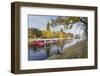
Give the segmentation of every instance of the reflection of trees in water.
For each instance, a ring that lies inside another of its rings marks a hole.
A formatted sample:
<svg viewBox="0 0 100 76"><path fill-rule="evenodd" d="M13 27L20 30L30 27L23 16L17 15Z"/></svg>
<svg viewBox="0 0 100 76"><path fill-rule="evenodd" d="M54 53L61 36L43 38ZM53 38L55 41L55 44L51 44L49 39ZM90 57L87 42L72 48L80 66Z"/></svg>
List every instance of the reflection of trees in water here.
<svg viewBox="0 0 100 76"><path fill-rule="evenodd" d="M64 38L63 40L59 40L55 43L52 43L47 46L47 55L50 56L56 54L61 54L62 52L63 47L65 43L65 42Z"/></svg>
<svg viewBox="0 0 100 76"><path fill-rule="evenodd" d="M65 43L65 40L58 40L56 44L58 47L62 47L60 48L62 49Z"/></svg>
<svg viewBox="0 0 100 76"><path fill-rule="evenodd" d="M72 42L72 40L66 40L66 39L63 39L63 40L58 40L57 42L54 43L51 43L47 45L39 48L39 47L36 47L36 46L31 46L31 47L29 47L29 49L33 49L31 51L33 50L33 52L31 53L32 56L32 53L33 53L33 57L34 57L34 55L36 55L39 54L39 57L40 57L40 54L42 56L44 55L44 56L47 56L47 58L53 55L58 55L63 53L63 48L66 43L68 44ZM67 48L67 47L66 47ZM29 50L30 51L30 50Z"/></svg>

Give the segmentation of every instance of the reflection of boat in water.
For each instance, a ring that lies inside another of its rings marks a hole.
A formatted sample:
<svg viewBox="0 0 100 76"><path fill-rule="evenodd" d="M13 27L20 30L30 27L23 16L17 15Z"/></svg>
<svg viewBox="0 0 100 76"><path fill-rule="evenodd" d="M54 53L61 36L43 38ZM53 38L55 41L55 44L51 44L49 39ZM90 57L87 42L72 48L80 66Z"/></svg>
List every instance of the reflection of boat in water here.
<svg viewBox="0 0 100 76"><path fill-rule="evenodd" d="M29 50L28 53L28 59L31 60L42 60L46 59L51 56L61 54L63 53L65 49L75 44L77 44L75 43L82 41L79 39L76 39L72 40L62 40L64 41L60 40L62 41L56 40L44 40L46 41L42 40L34 41L32 43L32 47L27 50ZM45 46L46 45L48 46Z"/></svg>

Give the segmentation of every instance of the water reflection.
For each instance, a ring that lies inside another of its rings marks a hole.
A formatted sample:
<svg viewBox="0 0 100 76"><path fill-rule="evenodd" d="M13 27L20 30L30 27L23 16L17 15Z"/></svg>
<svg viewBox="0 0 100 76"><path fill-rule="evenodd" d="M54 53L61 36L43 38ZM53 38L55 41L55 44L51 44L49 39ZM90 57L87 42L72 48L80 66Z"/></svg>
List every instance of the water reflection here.
<svg viewBox="0 0 100 76"><path fill-rule="evenodd" d="M47 58L47 53L45 48L44 47L42 48L34 48L36 49L31 48L27 49L29 50L28 53L28 60L42 60L46 58Z"/></svg>
<svg viewBox="0 0 100 76"><path fill-rule="evenodd" d="M35 46L29 47L28 52L28 60L43 60L50 56L59 54L63 53L63 49L64 49L78 42L79 41L81 41L79 39L76 39L72 40L62 40L64 41L60 40L62 41L58 41L55 43L53 43L43 47L37 48Z"/></svg>

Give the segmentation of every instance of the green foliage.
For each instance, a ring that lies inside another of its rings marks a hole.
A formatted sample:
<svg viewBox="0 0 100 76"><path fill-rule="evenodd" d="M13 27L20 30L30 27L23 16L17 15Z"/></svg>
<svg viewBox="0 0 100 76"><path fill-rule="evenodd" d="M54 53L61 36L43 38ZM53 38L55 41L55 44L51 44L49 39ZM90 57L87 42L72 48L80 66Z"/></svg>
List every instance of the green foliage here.
<svg viewBox="0 0 100 76"><path fill-rule="evenodd" d="M85 47L87 48L83 48L82 56L80 57L84 58L87 58L88 56L88 50L87 49L89 48Z"/></svg>
<svg viewBox="0 0 100 76"><path fill-rule="evenodd" d="M80 17L67 17L69 18L65 19L67 25L68 24L72 23L72 24L80 21Z"/></svg>
<svg viewBox="0 0 100 76"><path fill-rule="evenodd" d="M71 23L75 23L80 21L80 17L70 17L58 16L56 20L57 25L58 24L62 24L67 25Z"/></svg>
<svg viewBox="0 0 100 76"><path fill-rule="evenodd" d="M60 32L63 32L63 29L61 29Z"/></svg>
<svg viewBox="0 0 100 76"><path fill-rule="evenodd" d="M30 28L28 30L28 38L33 38L34 37L34 33L31 31L34 29Z"/></svg>
<svg viewBox="0 0 100 76"><path fill-rule="evenodd" d="M28 31L28 36L29 38L40 37L42 36L42 32L40 30L32 28L29 28Z"/></svg>
<svg viewBox="0 0 100 76"><path fill-rule="evenodd" d="M84 34L85 34L85 36L87 37L88 31L87 31L88 30L88 18L87 17L67 17L67 16L58 16L55 20L53 20L52 24L53 26L55 25L55 26L58 26L58 25L64 25L64 29L68 30L67 29L71 29L73 26L73 24L78 22L82 22L83 23L83 26L82 29L84 29ZM54 25L53 24L54 24ZM56 25L55 24L56 24ZM70 25L69 25L70 24Z"/></svg>
<svg viewBox="0 0 100 76"><path fill-rule="evenodd" d="M51 24L47 23L47 30L50 31L50 25Z"/></svg>
<svg viewBox="0 0 100 76"><path fill-rule="evenodd" d="M41 31L37 29L33 29L33 31L32 31L36 36L37 37L41 37L42 36L42 32Z"/></svg>

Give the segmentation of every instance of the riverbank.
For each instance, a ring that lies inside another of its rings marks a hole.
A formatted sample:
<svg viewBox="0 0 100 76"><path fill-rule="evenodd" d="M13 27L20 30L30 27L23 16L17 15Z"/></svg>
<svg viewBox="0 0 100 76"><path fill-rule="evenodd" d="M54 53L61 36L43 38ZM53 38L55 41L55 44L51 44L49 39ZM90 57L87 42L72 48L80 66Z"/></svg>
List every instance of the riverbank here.
<svg viewBox="0 0 100 76"><path fill-rule="evenodd" d="M80 41L73 45L67 48L63 49L63 53L56 55L51 56L47 58L47 60L58 59L68 59L81 58L87 58L88 57L87 54L88 51L86 50L88 49L87 45L87 41L85 40L81 40L83 41Z"/></svg>

